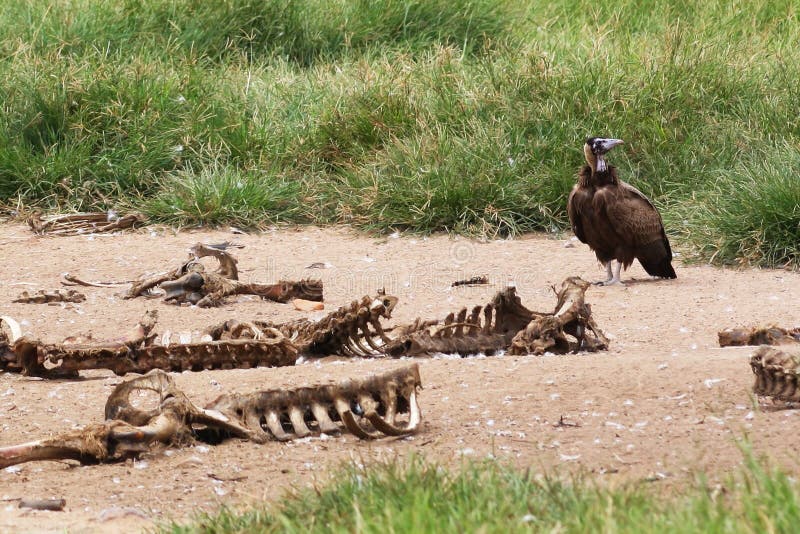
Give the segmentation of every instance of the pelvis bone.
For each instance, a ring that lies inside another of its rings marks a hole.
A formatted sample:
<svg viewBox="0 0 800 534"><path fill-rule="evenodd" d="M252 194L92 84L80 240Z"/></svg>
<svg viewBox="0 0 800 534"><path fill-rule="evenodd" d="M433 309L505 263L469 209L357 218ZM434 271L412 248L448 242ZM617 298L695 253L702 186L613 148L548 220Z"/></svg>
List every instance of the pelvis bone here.
<svg viewBox="0 0 800 534"><path fill-rule="evenodd" d="M363 439L408 435L418 430L422 419L416 396L421 384L417 365L412 365L362 380L352 380L330 385L322 385L286 390L269 390L248 394L230 394L222 396L204 408L198 408L180 391L167 373L157 370L118 385L108 398L105 409L105 422L50 438L8 447L0 448L0 468L31 461L73 459L85 464L118 460L137 455L156 443L178 445L197 439L213 443L232 437L263 443L272 440L284 441L321 433L336 433L348 431ZM155 392L159 399L158 406L150 411L134 407L129 400L131 393L145 390Z"/></svg>

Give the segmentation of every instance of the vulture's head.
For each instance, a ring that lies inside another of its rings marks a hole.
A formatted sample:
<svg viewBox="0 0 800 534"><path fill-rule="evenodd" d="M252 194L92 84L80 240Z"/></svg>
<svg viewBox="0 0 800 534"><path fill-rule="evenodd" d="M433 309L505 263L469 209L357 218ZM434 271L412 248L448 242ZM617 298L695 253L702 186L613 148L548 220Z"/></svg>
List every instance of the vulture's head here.
<svg viewBox="0 0 800 534"><path fill-rule="evenodd" d="M594 137L590 137L585 140L584 151L586 160L594 172L603 172L607 170L605 159L605 155L613 148L618 145L624 142L619 139Z"/></svg>

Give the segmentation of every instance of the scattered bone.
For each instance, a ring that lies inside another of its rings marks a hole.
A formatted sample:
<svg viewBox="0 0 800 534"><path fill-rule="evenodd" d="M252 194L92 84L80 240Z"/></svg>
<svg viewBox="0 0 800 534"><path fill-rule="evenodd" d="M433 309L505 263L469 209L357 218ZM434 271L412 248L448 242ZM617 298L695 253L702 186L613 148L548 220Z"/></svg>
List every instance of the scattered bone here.
<svg viewBox="0 0 800 534"><path fill-rule="evenodd" d="M772 326L773 327L751 328L731 328L718 332L718 338L720 347L757 345L776 345L784 343L800 342L800 327L796 327L791 329Z"/></svg>
<svg viewBox="0 0 800 534"><path fill-rule="evenodd" d="M69 273L63 273L62 276L61 284L67 286L73 286L77 285L89 287L121 287L135 282L133 281L109 282L98 281L94 282L89 281L85 281Z"/></svg>
<svg viewBox="0 0 800 534"><path fill-rule="evenodd" d="M181 446L197 440L216 443L228 438L240 438L260 443L272 440L285 441L323 432L329 434L349 431L363 440L388 436L405 436L416 432L421 422L421 414L417 400L417 392L421 387L418 365L413 365L361 380L283 390L269 390L246 394L225 394L203 409L197 408L175 385L168 373L158 370L119 384L108 398L105 409L105 422L95 424L51 438L0 448L0 469L31 461L72 459L84 464L114 461L137 456L157 444ZM132 393L143 390L156 392L160 400L156 409L144 410L134 407L129 399Z"/></svg>
<svg viewBox="0 0 800 534"><path fill-rule="evenodd" d="M461 280L455 281L451 284L451 287L455 287L465 285L471 286L474 285L485 285L489 283L488 277L484 275L482 276L474 276L468 279Z"/></svg>
<svg viewBox="0 0 800 534"><path fill-rule="evenodd" d="M190 251L190 259L171 271L161 273L133 283L124 298L128 299L147 294L157 286L165 291L164 300L169 302L194 304L200 307L210 307L219 305L225 297L240 294L251 294L266 299L284 303L295 297L313 301L323 301L323 285L321 281L308 279L298 281L280 281L274 284L246 283L238 281L237 260L224 249L234 245L227 243L213 245L195 244ZM219 266L215 272L207 272L199 259L211 256L218 260Z"/></svg>
<svg viewBox="0 0 800 534"><path fill-rule="evenodd" d="M39 290L32 294L25 290L12 302L17 303L34 303L38 304L45 303L56 303L60 302L79 303L86 300L86 296L78 291L70 289L66 290L57 289L55 290Z"/></svg>
<svg viewBox="0 0 800 534"><path fill-rule="evenodd" d="M316 302L303 299L296 299L298 298L292 300L293 307L299 311L303 311L307 312L324 310L324 304L321 302Z"/></svg>
<svg viewBox="0 0 800 534"><path fill-rule="evenodd" d="M38 235L45 235L66 236L96 233L103 233L132 228L145 222L145 218L142 214L134 213L119 217L113 211L105 212L81 213L43 217L41 210L36 210L27 221L33 232Z"/></svg>
<svg viewBox="0 0 800 534"><path fill-rule="evenodd" d="M553 424L553 426L557 428L570 427L580 427L580 424L573 422L565 420L563 415L561 415L558 422Z"/></svg>
<svg viewBox="0 0 800 534"><path fill-rule="evenodd" d="M768 346L762 346L755 352L750 361L751 368L756 377L753 390L757 395L768 396L779 400L793 402L800 401L800 388L798 388L800 375L800 354L790 354Z"/></svg>
<svg viewBox="0 0 800 534"><path fill-rule="evenodd" d="M66 504L66 500L62 498L58 499L30 499L24 498L20 500L18 507L21 508L26 508L43 511L63 511Z"/></svg>

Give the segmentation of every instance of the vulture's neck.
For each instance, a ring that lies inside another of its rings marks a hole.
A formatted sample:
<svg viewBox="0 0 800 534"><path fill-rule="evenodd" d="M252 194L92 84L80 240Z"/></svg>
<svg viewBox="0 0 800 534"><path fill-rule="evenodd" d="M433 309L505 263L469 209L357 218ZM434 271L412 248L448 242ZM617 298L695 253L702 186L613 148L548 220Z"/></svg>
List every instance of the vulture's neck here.
<svg viewBox="0 0 800 534"><path fill-rule="evenodd" d="M598 187L606 185L616 185L619 183L617 175L617 171L614 166L608 165L607 166L605 171L597 171L593 165L585 165L581 170L579 176L579 187Z"/></svg>

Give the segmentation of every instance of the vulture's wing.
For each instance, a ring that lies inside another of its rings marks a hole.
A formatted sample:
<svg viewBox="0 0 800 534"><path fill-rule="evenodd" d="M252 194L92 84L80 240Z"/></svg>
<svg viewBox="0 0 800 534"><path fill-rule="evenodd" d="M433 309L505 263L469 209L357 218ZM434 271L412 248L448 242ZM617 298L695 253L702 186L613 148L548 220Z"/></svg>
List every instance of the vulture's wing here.
<svg viewBox="0 0 800 534"><path fill-rule="evenodd" d="M607 217L616 234L628 245L634 247L640 247L662 239L666 240L661 217L658 211L649 199L637 189L629 184L620 181L619 186L615 188L602 188L596 192L594 201L596 209L605 211Z"/></svg>
<svg viewBox="0 0 800 534"><path fill-rule="evenodd" d="M586 243L585 233L583 228L582 211L587 208L591 209L591 198L588 192L576 185L571 192L568 199L567 208L569 218L573 232L581 242Z"/></svg>

